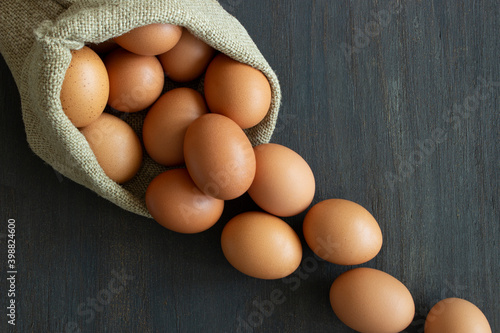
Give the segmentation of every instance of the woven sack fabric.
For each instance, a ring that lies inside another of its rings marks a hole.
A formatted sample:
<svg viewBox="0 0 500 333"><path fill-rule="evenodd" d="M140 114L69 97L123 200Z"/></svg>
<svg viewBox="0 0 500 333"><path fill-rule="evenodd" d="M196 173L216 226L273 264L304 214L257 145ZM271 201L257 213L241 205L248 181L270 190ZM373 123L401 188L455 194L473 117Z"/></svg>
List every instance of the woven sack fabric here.
<svg viewBox="0 0 500 333"><path fill-rule="evenodd" d="M272 93L271 108L264 120L256 126L245 131L253 145L269 142L277 119L281 96L278 79L243 26L214 0L130 0L126 1L82 0L1 0L0 5L0 50L14 77L21 96L22 112L28 144L36 154L60 173L128 211L151 218L146 208L144 197L147 186L154 177L167 169L157 164L145 154L143 164L137 175L127 183L119 185L107 177L98 163L85 138L63 113L59 97L66 70L71 60L71 50L81 48L87 43L99 43L124 33L136 27L154 23L169 23L182 26L214 48L241 62L254 67L263 72L270 82ZM145 111L121 117L141 136L141 129Z"/></svg>

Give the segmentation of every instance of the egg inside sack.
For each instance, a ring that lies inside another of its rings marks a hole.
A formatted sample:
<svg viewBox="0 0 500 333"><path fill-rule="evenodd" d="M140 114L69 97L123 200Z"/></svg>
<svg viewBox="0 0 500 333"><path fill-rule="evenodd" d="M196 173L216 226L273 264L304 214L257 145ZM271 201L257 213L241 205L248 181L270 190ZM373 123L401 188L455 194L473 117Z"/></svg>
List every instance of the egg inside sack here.
<svg viewBox="0 0 500 333"><path fill-rule="evenodd" d="M144 120L142 134L146 151L157 163L168 166L181 165L184 161L184 155L183 148L185 135L188 127L195 119L208 112L205 101L200 93L190 88L176 88L167 92L159 98L149 110Z"/></svg>
<svg viewBox="0 0 500 333"><path fill-rule="evenodd" d="M190 33L187 29L183 29L182 35L178 43L170 50L158 56L166 75L172 80L178 82L185 82L193 80L202 75L215 54L215 50L210 46Z"/></svg>
<svg viewBox="0 0 500 333"><path fill-rule="evenodd" d="M126 112L137 112L145 109L154 103L161 94L164 84L164 75L162 67L159 61L155 56L137 55L121 48L113 51L105 57L104 61L109 77L109 95L108 104L113 108L119 111Z"/></svg>
<svg viewBox="0 0 500 333"><path fill-rule="evenodd" d="M147 188L145 200L148 210L157 222L166 228L181 233L197 233L206 230L215 224L221 216L224 206L224 201L212 197L205 194L198 189L190 177L186 169L173 169L164 172L154 178Z"/></svg>
<svg viewBox="0 0 500 333"><path fill-rule="evenodd" d="M248 138L241 128L232 120L219 114L208 113L194 120L187 130L185 135L183 148L185 161L188 172L198 187L205 193L219 199L228 200L234 199L245 193L251 185L255 175L256 164L254 151Z"/></svg>
<svg viewBox="0 0 500 333"><path fill-rule="evenodd" d="M124 183L131 179L138 171L142 163L142 147L139 138L131 127L124 121L117 117L107 113L102 113L99 118L87 126L81 129L81 132L85 137L99 164L107 176L117 183Z"/></svg>
<svg viewBox="0 0 500 333"><path fill-rule="evenodd" d="M247 212L238 215L231 219L224 227L221 238L221 243L223 254L232 266L244 274L261 279L278 279L288 276L298 268L302 257L302 246L299 238L292 228L285 222L279 218L263 212Z"/></svg>
<svg viewBox="0 0 500 333"><path fill-rule="evenodd" d="M248 65L239 62L231 58L224 54L219 54L212 61L208 67L205 75L204 88L205 95L209 109L213 112L227 116L237 123L240 127L244 129L252 127L256 125L264 119L268 112L271 104L271 88L269 82L264 74L258 70Z"/></svg>
<svg viewBox="0 0 500 333"><path fill-rule="evenodd" d="M65 75L60 94L61 105L65 114L76 127L83 127L88 125L97 119L105 109L109 94L109 81L106 67L98 55L85 45L82 49L71 51L72 58Z"/></svg>
<svg viewBox="0 0 500 333"><path fill-rule="evenodd" d="M151 24L135 28L128 32L114 38L115 42L125 49L136 54L151 56L158 55L168 51L174 47L182 36L182 27L170 24L157 24Z"/></svg>

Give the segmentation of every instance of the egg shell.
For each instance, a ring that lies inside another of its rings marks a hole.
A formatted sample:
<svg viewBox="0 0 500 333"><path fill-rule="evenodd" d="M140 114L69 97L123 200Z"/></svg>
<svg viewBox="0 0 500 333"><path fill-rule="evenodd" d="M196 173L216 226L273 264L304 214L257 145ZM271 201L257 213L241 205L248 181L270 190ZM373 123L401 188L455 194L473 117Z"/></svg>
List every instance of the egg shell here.
<svg viewBox="0 0 500 333"><path fill-rule="evenodd" d="M224 255L231 265L244 274L261 279L276 279L286 277L295 271L300 264L302 256L302 247L298 236L288 224L279 218L263 212L247 212L236 216L229 221L224 228L221 237L221 244Z"/></svg>
<svg viewBox="0 0 500 333"><path fill-rule="evenodd" d="M146 151L157 163L168 166L178 165L184 163L183 145L184 141L184 137L188 127L195 119L208 112L205 101L201 94L194 90L189 88L177 88L169 91L160 97L149 110L145 118L143 125L143 139Z"/></svg>
<svg viewBox="0 0 500 333"><path fill-rule="evenodd" d="M208 67L205 75L204 84L205 97L209 108L212 112L221 114L227 116L237 123L240 127L244 129L252 127L256 125L265 117L269 110L271 102L271 90L269 82L262 72L248 65L238 62L223 54L219 54L212 61Z"/></svg>
<svg viewBox="0 0 500 333"><path fill-rule="evenodd" d="M164 172L154 178L147 188L145 200L149 212L156 221L167 229L181 233L197 233L208 229L216 223L222 214L224 206L224 201L206 195L198 189L190 177L186 169L173 169Z"/></svg>
<svg viewBox="0 0 500 333"><path fill-rule="evenodd" d="M107 71L102 61L98 55L85 45L82 49L71 51L72 57L70 64L66 72L60 93L61 105L63 110L73 124L77 127L82 127L86 126L98 118L105 109L109 93L109 81Z"/></svg>
<svg viewBox="0 0 500 333"><path fill-rule="evenodd" d="M183 29L182 36L178 43L169 51L158 56L165 73L171 80L179 82L187 82L195 79L202 75L215 54L215 50L210 46L190 33L187 29Z"/></svg>
<svg viewBox="0 0 500 333"><path fill-rule="evenodd" d="M408 289L399 280L384 272L370 268L362 267L350 270L340 275L333 283L330 290L330 300L333 311L342 322L358 332L383 333L394 333L403 331L412 322L415 312L415 307L413 299Z"/></svg>
<svg viewBox="0 0 500 333"><path fill-rule="evenodd" d="M89 125L81 129L81 132L85 137L95 155L98 162L107 176L118 183L123 183L131 179L138 171L142 163L142 149L140 141L138 137L131 127L125 122L117 117L103 112L100 117Z"/></svg>
<svg viewBox="0 0 500 333"><path fill-rule="evenodd" d="M487 319L481 310L474 304L464 299L456 298L447 298L440 301L433 306L429 312L426 319L424 329L424 333L491 333L492 330Z"/></svg>
<svg viewBox="0 0 500 333"><path fill-rule="evenodd" d="M383 240L382 233L378 224L374 217L362 206L352 201L341 199L328 199L320 202L313 206L307 213L304 219L303 226L303 231L305 239L310 248L321 258L333 263L343 265L357 265L369 261L377 255L381 248Z"/></svg>
<svg viewBox="0 0 500 333"><path fill-rule="evenodd" d="M313 173L306 161L298 154L292 150L284 146L272 143L268 143L254 147L256 162L256 172L254 180L248 192L251 197L259 207L270 213L278 216L285 217L296 215L305 210L312 202L315 192L315 181Z"/></svg>
<svg viewBox="0 0 500 333"><path fill-rule="evenodd" d="M192 178L198 187L205 193L219 199L228 200L237 198L246 192L254 179L256 166L254 153L250 142L241 128L232 120L222 115L208 113L196 119L187 129L184 142L184 154L186 166Z"/></svg>
<svg viewBox="0 0 500 333"><path fill-rule="evenodd" d="M159 60L153 56L138 55L120 48L107 55L104 60L109 78L109 95L108 104L114 109L125 112L135 112L143 110L153 104L160 95L163 89L164 81L164 74Z"/></svg>
<svg viewBox="0 0 500 333"><path fill-rule="evenodd" d="M114 38L115 42L125 49L136 54L152 56L161 54L173 48L177 43L181 37L182 33L182 27L170 24L164 24L156 23L135 28L128 32L120 36Z"/></svg>

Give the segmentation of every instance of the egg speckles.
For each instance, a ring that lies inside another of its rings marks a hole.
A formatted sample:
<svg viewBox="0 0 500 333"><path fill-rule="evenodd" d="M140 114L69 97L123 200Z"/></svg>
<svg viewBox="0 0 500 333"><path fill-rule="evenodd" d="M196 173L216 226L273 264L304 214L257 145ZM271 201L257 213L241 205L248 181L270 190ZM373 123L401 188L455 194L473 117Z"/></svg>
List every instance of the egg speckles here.
<svg viewBox="0 0 500 333"><path fill-rule="evenodd" d="M85 46L81 49L71 51L72 57L70 64L65 75L60 94L61 105L63 110L73 124L77 127L83 127L88 125L98 118L105 108L109 94L109 81L106 69L102 61L98 55L88 47Z"/></svg>

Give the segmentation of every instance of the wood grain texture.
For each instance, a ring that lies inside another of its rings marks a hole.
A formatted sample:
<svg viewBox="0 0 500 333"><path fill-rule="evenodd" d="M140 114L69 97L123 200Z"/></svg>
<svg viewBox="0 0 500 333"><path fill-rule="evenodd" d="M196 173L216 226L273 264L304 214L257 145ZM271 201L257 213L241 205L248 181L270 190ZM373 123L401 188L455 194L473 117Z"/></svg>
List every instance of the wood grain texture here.
<svg viewBox="0 0 500 333"><path fill-rule="evenodd" d="M498 3L492 0L372 2L362 1L265 1L221 0L221 4L241 21L278 75L283 93L283 101L273 142L284 144L301 154L310 164L317 181L316 201L336 197L354 200L372 212L382 228L384 243L378 257L363 266L378 268L398 278L410 289L416 304L415 320L405 332L423 332L423 321L429 309L443 297L462 297L474 303L486 314L494 333L500 331L500 252L499 171L500 51ZM220 234L225 223L237 213L256 208L247 195L227 203L222 219L211 229L198 235L180 235L164 229L153 221L126 212L58 174L31 152L25 140L19 95L3 58L0 62L0 101L1 165L0 174L1 232L5 235L7 218L16 218L18 264L17 323L15 329L6 324L6 254L5 237L0 237L1 332L72 332L72 326L88 332L353 332L336 318L329 305L328 290L335 277L350 268L316 261L305 245L302 268L287 280L263 281L244 276L226 262L220 248ZM301 236L301 225L304 214L286 219ZM272 292L283 295L271 306Z"/></svg>

